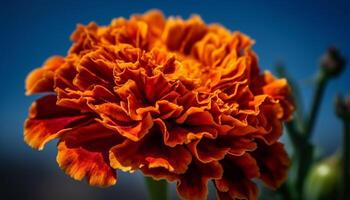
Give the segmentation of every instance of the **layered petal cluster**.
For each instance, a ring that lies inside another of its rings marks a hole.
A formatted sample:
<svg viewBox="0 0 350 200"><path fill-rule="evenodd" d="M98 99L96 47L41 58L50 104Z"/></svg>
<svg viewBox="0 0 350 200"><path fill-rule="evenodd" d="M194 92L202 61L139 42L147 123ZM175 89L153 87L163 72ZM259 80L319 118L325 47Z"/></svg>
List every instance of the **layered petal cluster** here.
<svg viewBox="0 0 350 200"><path fill-rule="evenodd" d="M218 24L206 25L199 16L193 16L186 20L176 17L165 18L159 11L151 11L142 15L135 15L128 19L120 18L114 19L109 26L99 26L93 22L85 26L79 25L71 37L73 44L65 57L56 56L48 59L43 66L31 72L26 79L26 93L30 95L36 93L47 93L31 105L24 129L25 140L31 147L41 150L49 140L59 138L57 160L60 167L70 176L78 180L86 179L91 185L108 186L115 184L117 179L116 169L129 172L140 170L144 175L176 182L179 195L184 199L206 199L208 181L213 181L220 199L257 199L257 187L254 181L259 179L272 188L278 187L286 178L289 160L282 144L278 142L282 132L282 123L290 118L294 109L288 84L285 79L277 79L268 72L260 72L256 55L251 49L254 42L247 36L238 32L231 32Z"/></svg>

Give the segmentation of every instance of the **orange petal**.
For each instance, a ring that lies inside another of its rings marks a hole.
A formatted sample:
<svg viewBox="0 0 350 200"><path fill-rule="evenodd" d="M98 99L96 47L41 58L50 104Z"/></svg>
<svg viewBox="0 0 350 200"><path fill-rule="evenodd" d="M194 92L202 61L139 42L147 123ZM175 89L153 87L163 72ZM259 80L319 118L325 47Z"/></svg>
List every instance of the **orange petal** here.
<svg viewBox="0 0 350 200"><path fill-rule="evenodd" d="M191 154L187 151L185 147L181 146L169 147L164 145L160 134L158 129L153 129L150 133L141 140L137 142L135 142L128 140L121 144L113 147L110 152L110 156L111 166L115 168L120 169L124 171L133 171L142 167L150 168L154 168L165 169L168 171L179 174L180 173L184 173L187 169L188 166L191 161Z"/></svg>
<svg viewBox="0 0 350 200"><path fill-rule="evenodd" d="M186 54L190 53L192 46L204 36L207 31L205 25L199 16L193 16L187 21L183 21L179 19L175 19L171 18L167 22L162 36L164 39L168 48L169 49L174 51L177 50Z"/></svg>
<svg viewBox="0 0 350 200"><path fill-rule="evenodd" d="M200 161L204 163L213 162L211 161L219 160L223 159L228 152L229 152L230 148L221 144L219 142L212 139L202 138L204 139L193 141L195 142L191 142L188 146L194 156Z"/></svg>
<svg viewBox="0 0 350 200"><path fill-rule="evenodd" d="M153 120L160 128L160 132L161 131L163 135L164 143L168 146L173 147L180 144L189 144L191 141L203 139L201 138L205 137L212 138L212 139L217 137L217 130L214 128L206 126L197 126L199 127L193 126L194 127L188 126L182 126L178 124L174 123L170 123L165 121L158 118Z"/></svg>
<svg viewBox="0 0 350 200"><path fill-rule="evenodd" d="M267 134L262 135L261 139L263 139L266 143L271 144L275 143L281 136L283 132L283 129L282 122L272 116L267 118L269 121L268 130Z"/></svg>
<svg viewBox="0 0 350 200"><path fill-rule="evenodd" d="M114 53L112 49L106 48L99 48L84 55L81 59L78 65L78 70L84 68L86 69L91 73L97 76L106 82L113 83L113 69L115 65L115 61L113 56L115 56L115 51Z"/></svg>
<svg viewBox="0 0 350 200"><path fill-rule="evenodd" d="M91 86L96 85L101 85L105 87L107 87L111 84L110 83L99 76L95 74L88 69L80 66L81 67L77 68L78 73L73 82L75 86L76 86L82 90L92 89L91 88Z"/></svg>
<svg viewBox="0 0 350 200"><path fill-rule="evenodd" d="M55 91L57 95L57 105L72 109L76 109L81 111L83 113L91 112L91 108L89 108L88 104L88 100L92 100L92 98L90 97L84 97L83 92L71 90L63 90L59 88L56 88Z"/></svg>
<svg viewBox="0 0 350 200"><path fill-rule="evenodd" d="M113 121L109 118L105 116L102 116L103 120L98 120L108 128L112 130L114 130L125 137L135 142L141 140L149 131L153 126L153 121L151 115L148 113L142 120L138 121L131 121L128 123L123 123L119 121Z"/></svg>
<svg viewBox="0 0 350 200"><path fill-rule="evenodd" d="M154 103L158 100L162 99L162 97L169 93L171 90L171 84L165 79L164 75L161 73L151 77L145 77L144 82L144 89L145 97L149 103Z"/></svg>
<svg viewBox="0 0 350 200"><path fill-rule="evenodd" d="M177 190L180 195L183 199L194 200L199 200L206 199L208 192L208 181L214 179L221 179L223 172L223 170L220 164L216 161L208 163L201 163L194 160L189 167L185 174L180 175L179 180L177 184Z"/></svg>
<svg viewBox="0 0 350 200"><path fill-rule="evenodd" d="M165 119L177 117L180 115L183 110L183 107L178 105L174 103L172 103L166 100L161 100L156 102L157 105L159 110L160 116L161 119Z"/></svg>
<svg viewBox="0 0 350 200"><path fill-rule="evenodd" d="M279 104L282 106L283 110L282 117L279 117L283 120L287 120L291 118L292 114L295 109L294 102L292 95L291 89L286 80L287 79L278 79L273 76L268 70L261 75L260 76L258 80L254 85L253 89L258 89L257 93L264 93L279 101Z"/></svg>
<svg viewBox="0 0 350 200"><path fill-rule="evenodd" d="M263 90L266 94L270 95L274 98L280 100L280 103L283 107L283 115L282 119L287 119L291 118L292 113L294 110L293 101L291 93L291 89L289 85L288 84L286 79L277 79L273 77L270 73L266 72L264 76L272 76L270 77L271 80L267 84L263 86ZM268 79L269 79L269 78L265 78Z"/></svg>
<svg viewBox="0 0 350 200"><path fill-rule="evenodd" d="M90 49L92 49L97 40L96 36L96 32L97 32L99 28L97 24L91 21L88 25L84 26L80 24L79 23L76 29L71 35L71 39L73 42L73 44L69 50L69 54L79 54L85 50Z"/></svg>
<svg viewBox="0 0 350 200"><path fill-rule="evenodd" d="M226 139L230 147L229 155L230 154L236 156L240 156L249 151L249 152L254 150L257 148L257 144L251 138L247 137L231 137L233 138L228 138ZM224 136L222 140L226 140Z"/></svg>
<svg viewBox="0 0 350 200"><path fill-rule="evenodd" d="M107 102L108 103L103 103L98 105L94 105L93 108L97 113L99 113L102 119L106 118L106 121L109 120L113 121L126 123L132 121L125 110L119 105L115 103L111 103Z"/></svg>
<svg viewBox="0 0 350 200"><path fill-rule="evenodd" d="M120 97L120 98L125 99L130 95L134 96L138 99L140 99L142 94L140 90L141 88L142 90L142 78L144 78L140 69L136 70L127 67L123 69L123 71L114 75L116 86L114 90Z"/></svg>
<svg viewBox="0 0 350 200"><path fill-rule="evenodd" d="M204 108L192 107L187 110L186 111L183 115L176 119L176 121L178 124L182 124L184 123L190 125L197 126L201 126L205 125L210 126L215 126L216 124L211 113L207 111L204 111Z"/></svg>
<svg viewBox="0 0 350 200"><path fill-rule="evenodd" d="M73 89L77 89L76 86L73 85L73 81L77 74L76 65L75 67L74 59L76 59L76 57L75 56L71 56L71 58L67 59L65 64L63 65L56 71L54 79L54 86L55 88L66 89L68 88Z"/></svg>
<svg viewBox="0 0 350 200"><path fill-rule="evenodd" d="M246 199L253 200L257 199L258 189L254 182L250 179L256 178L254 177L259 177L259 169L257 164L254 158L248 154L245 154L241 156L234 156L228 155L224 160L220 161L224 169L224 173L222 179L216 180L214 185L216 186L219 199Z"/></svg>
<svg viewBox="0 0 350 200"><path fill-rule="evenodd" d="M156 180L160 180L164 179L168 181L175 181L179 179L179 175L173 172L170 172L168 169L164 168L150 168L146 166L143 166L140 168L142 172L145 176L147 176L151 177Z"/></svg>
<svg viewBox="0 0 350 200"><path fill-rule="evenodd" d="M46 96L39 99L33 103L29 111L29 118L25 121L24 130L24 139L29 146L36 149L42 150L47 142L61 136L63 132L79 124L78 122L82 123L88 119L88 115L83 115L78 111L61 107L56 105L56 96L50 95L51 96Z"/></svg>
<svg viewBox="0 0 350 200"><path fill-rule="evenodd" d="M273 188L277 188L287 179L288 169L290 165L290 161L286 152L283 144L277 142L271 145L268 145L263 142L259 142L258 147L252 154L256 160L260 169L261 174L260 179L264 181L267 185Z"/></svg>
<svg viewBox="0 0 350 200"><path fill-rule="evenodd" d="M53 56L47 60L41 68L38 68L34 70L28 75L25 83L26 87L26 95L30 95L34 93L47 92L53 92L53 84L54 74L55 70L61 66L64 62L64 58L59 56Z"/></svg>
<svg viewBox="0 0 350 200"><path fill-rule="evenodd" d="M151 10L141 15L134 15L133 17L137 18L136 19L145 21L149 26L150 32L155 37L159 37L163 29L165 24L165 20L162 12L158 10Z"/></svg>
<svg viewBox="0 0 350 200"><path fill-rule="evenodd" d="M58 147L57 161L60 167L70 176L76 180L81 180L85 177L89 184L95 186L105 187L113 185L116 183L116 171L110 167L108 157L109 149L113 146L120 143L122 140L116 133L104 127L98 123L94 122L94 123L81 127L75 128L67 132L59 142Z"/></svg>
<svg viewBox="0 0 350 200"><path fill-rule="evenodd" d="M224 158L228 154L236 156L241 156L247 152L255 150L258 147L251 137L238 137L227 135L219 136L215 139L206 137L195 141L191 142L188 146L194 156L200 161L205 163L210 162L216 160L220 160Z"/></svg>

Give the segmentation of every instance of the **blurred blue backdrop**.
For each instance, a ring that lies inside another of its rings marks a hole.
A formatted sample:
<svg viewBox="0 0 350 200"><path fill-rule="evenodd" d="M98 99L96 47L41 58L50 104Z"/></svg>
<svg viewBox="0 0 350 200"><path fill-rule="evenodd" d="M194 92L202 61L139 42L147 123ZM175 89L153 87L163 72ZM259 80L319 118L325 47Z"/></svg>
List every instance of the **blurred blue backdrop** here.
<svg viewBox="0 0 350 200"><path fill-rule="evenodd" d="M91 188L85 182L76 182L65 175L58 167L55 162L55 145L53 141L43 152L38 152L25 145L22 138L23 126L29 105L36 97L24 97L24 79L31 70L41 65L46 58L54 54L65 55L71 43L69 37L78 22L85 24L91 21L95 21L102 26L108 24L112 18L122 16L127 17L134 13L142 13L153 8L161 9L166 15L179 15L186 18L193 13L200 14L207 23L218 22L232 30L238 30L247 34L256 40L255 50L259 55L261 69L273 70L276 61L283 61L286 65L289 72L302 87L305 104L307 110L312 94L312 76L317 69L319 56L331 45L336 45L348 59L350 55L350 1L264 1L176 0L149 1L143 0L106 1L66 0L58 1L36 0L26 1L13 0L9 1L1 1L0 12L1 31L0 36L0 52L1 71L0 86L2 93L0 100L0 159L0 190L5 199L90 199L145 199L146 194L143 184L143 180L140 174L131 175L120 173L118 185L108 189ZM339 79L332 81L327 89L315 130L314 143L320 146L319 152L324 155L334 152L340 145L341 125L333 113L333 98L336 92L349 93L350 70L349 65ZM172 195L175 200L176 193L172 190Z"/></svg>

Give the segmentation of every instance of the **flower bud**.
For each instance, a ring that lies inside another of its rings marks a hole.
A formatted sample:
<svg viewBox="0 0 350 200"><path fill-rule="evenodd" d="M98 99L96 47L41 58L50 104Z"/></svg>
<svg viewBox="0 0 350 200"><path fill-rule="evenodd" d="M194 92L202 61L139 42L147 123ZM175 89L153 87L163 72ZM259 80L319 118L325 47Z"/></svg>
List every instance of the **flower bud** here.
<svg viewBox="0 0 350 200"><path fill-rule="evenodd" d="M338 188L340 181L341 177L341 168L340 155L336 154L319 162L314 165L309 174L306 181L304 188L304 199L311 200L322 200L337 199L338 194L339 192Z"/></svg>
<svg viewBox="0 0 350 200"><path fill-rule="evenodd" d="M320 66L324 73L329 77L335 77L339 75L344 69L346 63L345 60L340 53L335 47L332 47L327 50L327 51L321 58L320 62Z"/></svg>
<svg viewBox="0 0 350 200"><path fill-rule="evenodd" d="M350 120L350 96L344 98L343 96L339 95L337 95L335 99L335 111L338 117L342 119L349 120Z"/></svg>

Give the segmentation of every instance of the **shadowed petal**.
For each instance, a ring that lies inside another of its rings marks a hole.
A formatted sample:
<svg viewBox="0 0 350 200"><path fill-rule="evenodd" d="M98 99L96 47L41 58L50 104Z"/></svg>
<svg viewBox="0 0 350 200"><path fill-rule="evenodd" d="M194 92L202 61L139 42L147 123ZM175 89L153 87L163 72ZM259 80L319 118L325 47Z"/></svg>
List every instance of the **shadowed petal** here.
<svg viewBox="0 0 350 200"><path fill-rule="evenodd" d="M34 93L47 92L53 92L53 87L54 83L53 81L54 77L54 73L58 67L59 68L64 62L64 58L59 56L53 56L46 61L42 67L34 70L28 75L25 83L26 87L26 95L30 95Z"/></svg>
<svg viewBox="0 0 350 200"><path fill-rule="evenodd" d="M108 157L108 152L111 147L121 142L122 138L117 134L106 128L98 123L94 122L94 123L81 127L76 128L69 130L65 136L63 136L58 145L57 161L59 165L68 175L77 180L81 180L85 177L90 185L105 187L113 185L116 183L116 173L114 169L110 167Z"/></svg>
<svg viewBox="0 0 350 200"><path fill-rule="evenodd" d="M260 179L264 181L267 185L273 188L277 188L284 182L287 177L288 169L290 165L290 161L286 152L284 148L284 145L278 142L271 145L268 145L262 142L259 142L258 147L252 154L256 160L260 169L261 174Z"/></svg>
<svg viewBox="0 0 350 200"><path fill-rule="evenodd" d="M43 97L33 103L29 111L29 118L25 121L24 130L24 139L29 146L36 149L42 150L45 144L51 140L61 136L64 132L77 125L86 121L89 117L80 113L79 111L65 108L56 105L56 96L51 95Z"/></svg>
<svg viewBox="0 0 350 200"><path fill-rule="evenodd" d="M126 171L132 171L142 167L153 168L162 168L175 173L183 173L187 170L188 166L191 161L191 157L190 152L187 151L185 147L181 146L176 146L172 148L164 145L161 136L157 128L152 130L148 135L138 142L134 142L130 140L127 140L121 144L115 146L111 149L109 159L110 157L111 165L112 167Z"/></svg>
<svg viewBox="0 0 350 200"><path fill-rule="evenodd" d="M257 199L258 189L254 182L252 182L251 178L259 177L259 169L257 164L254 158L248 154L245 154L241 156L234 156L228 155L224 160L220 161L224 169L224 173L222 179L216 180L215 183L217 190L217 192L219 199L240 199L255 200Z"/></svg>
<svg viewBox="0 0 350 200"><path fill-rule="evenodd" d="M220 164L216 161L208 163L201 163L195 160L191 164L185 174L179 176L179 180L177 184L177 190L183 199L194 200L199 200L206 199L208 192L208 181L214 179L218 179L222 177L223 170Z"/></svg>
<svg viewBox="0 0 350 200"><path fill-rule="evenodd" d="M127 138L135 142L141 140L149 131L152 127L153 125L153 121L151 115L148 113L145 118L139 121L131 121L128 123L122 123L119 121L113 121L105 115L102 115L103 119L104 120L99 120L100 122L108 128L117 132Z"/></svg>

